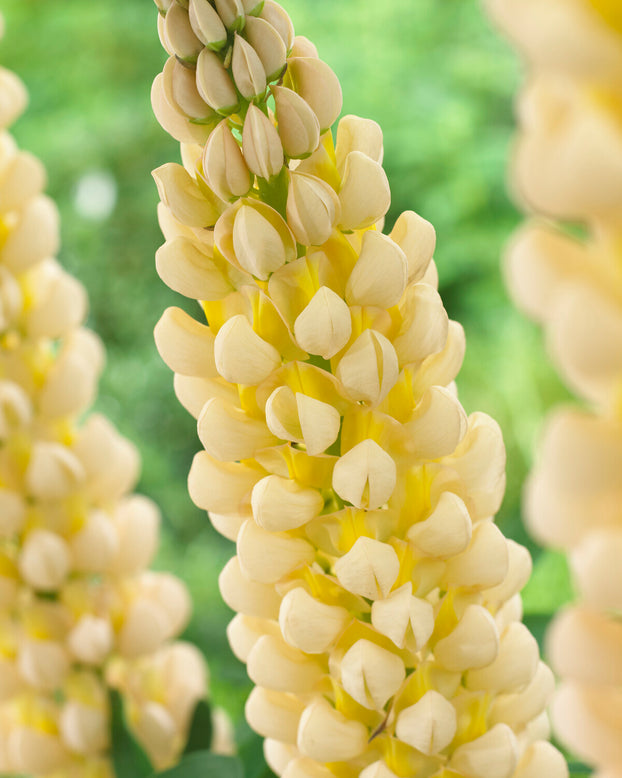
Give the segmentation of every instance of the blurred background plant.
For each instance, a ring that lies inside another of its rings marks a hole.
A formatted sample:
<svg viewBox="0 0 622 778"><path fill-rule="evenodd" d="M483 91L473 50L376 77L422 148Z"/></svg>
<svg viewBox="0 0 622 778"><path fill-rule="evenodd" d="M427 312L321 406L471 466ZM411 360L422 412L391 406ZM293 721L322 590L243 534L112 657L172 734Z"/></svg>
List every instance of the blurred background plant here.
<svg viewBox="0 0 622 778"><path fill-rule="evenodd" d="M152 330L162 310L172 304L187 308L194 303L167 290L155 273L153 256L162 239L155 218L157 194L149 171L175 156L175 144L154 121L149 101L150 84L166 58L156 34L156 8L146 0L110 0L94 3L75 0L3 0L7 32L0 49L0 62L20 74L31 93L31 108L13 129L21 145L41 157L49 171L49 192L61 209L63 236L60 258L66 268L86 285L91 299L90 325L104 338L109 354L97 406L142 450L143 474L138 490L154 498L164 513L162 548L156 566L184 577L195 601L195 616L185 636L206 651L212 672L212 697L239 721L250 685L243 666L231 655L223 629L231 614L218 594L217 575L231 554L227 541L215 532L187 495L186 478L195 449L194 422L174 398L171 375L154 348ZM451 318L461 321L467 333L467 355L458 385L466 411L480 409L492 415L503 426L508 454L508 490L498 521L504 533L531 547L536 571L524 594L526 623L539 638L557 605L572 599L564 557L535 548L520 524L520 491L545 410L568 396L547 362L539 331L510 306L498 269L503 243L520 219L505 193L506 159L511 147L512 98L519 81L519 67L514 55L488 24L476 0L384 0L383 4L346 0L287 0L285 4L299 33L310 37L340 78L344 92L344 111L375 119L382 125L385 137L385 165L394 195L388 226L402 210L413 208L436 226L440 293Z"/></svg>

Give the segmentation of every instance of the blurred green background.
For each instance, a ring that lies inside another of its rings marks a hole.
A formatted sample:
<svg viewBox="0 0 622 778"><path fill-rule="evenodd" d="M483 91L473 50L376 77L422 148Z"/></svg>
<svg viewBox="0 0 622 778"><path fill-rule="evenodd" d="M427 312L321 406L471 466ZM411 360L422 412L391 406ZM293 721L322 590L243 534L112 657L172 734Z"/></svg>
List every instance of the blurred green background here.
<svg viewBox="0 0 622 778"><path fill-rule="evenodd" d="M179 159L176 144L155 124L149 104L150 83L166 61L156 33L156 8L150 0L5 0L0 5L6 20L6 33L0 49L0 62L23 77L31 94L31 107L13 128L20 145L40 156L49 170L49 192L60 206L63 228L62 263L87 286L91 300L89 323L107 343L108 359L97 404L142 451L143 473L138 489L158 501L164 516L162 546L156 566L173 570L187 581L195 600L195 615L187 633L208 655L213 678L213 698L239 721L249 685L242 665L230 654L223 629L231 614L218 597L217 575L234 548L211 528L204 513L194 507L186 494L186 475L198 443L194 422L174 399L171 372L160 362L151 333L165 306L193 306L166 288L155 274L153 256L162 241L155 215L157 196L149 171L167 161ZM385 131L385 164L393 190L393 204L386 223L390 226L400 211L412 208L434 223L438 236L436 257L443 299L451 317L465 325L468 348L458 387L467 411L486 410L503 425L508 453L508 492L498 520L505 533L530 546L535 558L535 574L525 593L526 620L539 637L553 609L571 596L565 563L559 555L539 551L528 539L520 523L520 491L545 410L568 396L546 360L540 332L510 306L498 269L503 243L520 219L505 193L505 168L513 131L512 96L520 82L520 68L513 53L489 25L477 0L283 0L299 33L311 38L343 83L345 111L376 119Z"/></svg>

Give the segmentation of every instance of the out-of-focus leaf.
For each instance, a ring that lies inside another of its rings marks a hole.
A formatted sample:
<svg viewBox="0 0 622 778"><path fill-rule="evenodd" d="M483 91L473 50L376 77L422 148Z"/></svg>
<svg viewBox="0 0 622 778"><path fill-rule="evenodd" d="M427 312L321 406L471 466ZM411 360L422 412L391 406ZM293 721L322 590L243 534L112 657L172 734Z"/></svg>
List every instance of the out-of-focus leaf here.
<svg viewBox="0 0 622 778"><path fill-rule="evenodd" d="M244 774L245 778L275 778L274 774L266 764L263 751L263 747L264 739L249 729L251 728L244 728L248 730L248 734L244 733L243 735L237 734L236 740L239 744L238 751L238 755L244 766Z"/></svg>
<svg viewBox="0 0 622 778"><path fill-rule="evenodd" d="M153 768L149 759L128 728L126 723L121 696L115 690L111 690L110 695L111 723L112 761L116 778L147 778L153 774Z"/></svg>
<svg viewBox="0 0 622 778"><path fill-rule="evenodd" d="M244 771L241 761L235 757L231 757L216 755L209 751L197 751L183 758L178 765L168 770L158 773L153 773L151 778L244 778Z"/></svg>
<svg viewBox="0 0 622 778"><path fill-rule="evenodd" d="M194 711L185 748L183 753L188 754L196 752L209 750L212 741L213 729L213 725L211 709L207 701L203 699L197 703Z"/></svg>

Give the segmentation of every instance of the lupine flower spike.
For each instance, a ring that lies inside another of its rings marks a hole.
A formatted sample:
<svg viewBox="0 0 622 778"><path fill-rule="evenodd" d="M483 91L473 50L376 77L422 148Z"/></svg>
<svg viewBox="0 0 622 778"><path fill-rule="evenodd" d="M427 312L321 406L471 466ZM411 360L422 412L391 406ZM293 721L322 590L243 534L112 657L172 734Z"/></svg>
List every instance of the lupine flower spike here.
<svg viewBox="0 0 622 778"><path fill-rule="evenodd" d="M104 357L101 341L83 326L87 304L85 289L52 258L58 248L58 213L52 201L42 193L47 180L41 162L19 148L5 128L24 110L27 100L25 87L11 71L0 70L0 772L57 778L107 778L113 774L110 762L109 686L121 690L133 731L158 768L172 763L184 744L186 726L196 702L206 694L206 669L200 653L188 643L170 642L187 622L191 602L183 584L171 575L147 571L158 542L159 513L152 501L130 492L139 474L138 452L101 414L84 415L93 400Z"/></svg>
<svg viewBox="0 0 622 778"><path fill-rule="evenodd" d="M169 307L155 329L157 348L174 375L179 401L196 417L203 449L194 459L189 478L190 495L223 534L237 542L237 553L220 575L221 594L237 614L228 628L230 643L256 685L246 704L247 721L264 737L267 761L283 778L393 778L401 776L449 778L556 778L567 774L564 758L549 744L545 709L553 684L551 672L539 659L537 642L521 623L520 591L531 571L527 550L505 539L492 520L504 492L504 448L498 425L481 412L466 417L453 386L466 346L460 324L449 321L436 288L434 227L412 211L401 214L388 236L381 229L390 202L380 127L373 121L346 115L331 132L343 106L339 81L308 39L295 36L288 14L273 0L192 0L188 3L158 0L160 38L171 57L152 87L154 110L165 129L181 142L183 165L168 163L154 172L161 198L160 222L167 241L157 253L157 271L172 289L200 301L207 323Z"/></svg>
<svg viewBox="0 0 622 778"><path fill-rule="evenodd" d="M512 173L517 193L535 215L518 233L510 245L506 264L509 287L519 305L544 327L548 349L568 386L582 398L587 407L554 409L547 423L538 461L531 475L526 494L526 517L535 537L543 544L567 551L580 602L557 617L548 635L552 664L563 680L552 709L557 734L572 751L600 770L600 778L618 776L622 759L622 712L619 695L622 648L620 553L622 549L622 240L622 6L606 0L550 0L546 1L489 0L491 11L527 60L529 79L519 99L520 128ZM581 222L585 238L571 237L566 228L545 219Z"/></svg>

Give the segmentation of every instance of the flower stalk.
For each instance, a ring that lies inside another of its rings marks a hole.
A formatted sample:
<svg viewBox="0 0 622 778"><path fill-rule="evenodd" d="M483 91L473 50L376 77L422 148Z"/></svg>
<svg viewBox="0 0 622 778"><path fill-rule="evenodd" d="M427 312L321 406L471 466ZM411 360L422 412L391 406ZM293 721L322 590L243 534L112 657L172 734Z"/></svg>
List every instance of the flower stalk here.
<svg viewBox="0 0 622 778"><path fill-rule="evenodd" d="M223 598L237 614L227 629L231 645L256 685L246 704L247 720L265 739L265 755L273 771L287 778L353 777L524 778L567 775L564 759L549 743L545 707L552 688L552 673L539 659L537 643L521 622L520 591L531 571L528 551L504 537L492 520L504 493L505 450L498 425L484 413L464 414L454 384L466 346L461 325L449 321L438 294L433 225L411 211L401 215L388 235L381 232L391 193L382 164L382 131L374 121L347 115L333 128L343 106L339 81L308 40L296 36L286 12L272 0L255 3L191 1L187 13L181 3L159 5L161 38L170 58L152 90L154 110L163 127L180 141L183 165L169 163L153 172L162 200L158 214L166 240L155 261L165 283L200 303L207 324L174 307L166 312L154 330L158 351L175 374L175 392L196 419L203 450L196 455L189 476L189 492L220 532L237 543L237 553L219 576ZM166 89L166 72L179 60L195 75L197 90L214 115L206 122ZM170 31L178 26L196 36L193 45Z"/></svg>
<svg viewBox="0 0 622 778"><path fill-rule="evenodd" d="M568 748L607 776L615 774L622 760L622 724L617 712L617 658L622 641L619 618L622 590L616 553L622 536L620 523L622 447L622 239L619 216L622 202L622 29L619 4L598 0L515 3L510 0L490 0L491 13L517 44L526 61L530 77L519 98L519 130L512 172L517 193L534 216L520 229L509 247L506 266L509 288L521 308L543 326L549 352L566 384L579 396L586 408L554 408L547 421L538 460L526 488L526 519L534 535L542 544L567 551L579 602L556 617L548 636L553 667L563 679L553 707L553 722L558 735ZM580 222L582 238L572 237L567 224Z"/></svg>
<svg viewBox="0 0 622 778"><path fill-rule="evenodd" d="M105 356L98 336L83 327L87 305L85 288L53 259L59 245L58 213L53 202L43 194L47 179L41 162L19 148L7 128L27 106L26 88L13 73L0 68L0 748L0 772L57 778L109 778L114 775L111 758L109 689L121 691L130 727L156 767L172 765L184 746L189 719L196 704L206 693L207 677L203 657L190 643L172 642L189 619L190 601L185 586L174 576L147 570L158 546L159 510L149 499L131 493L139 472L138 451L101 415L89 412Z"/></svg>

